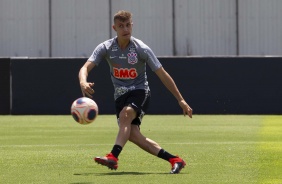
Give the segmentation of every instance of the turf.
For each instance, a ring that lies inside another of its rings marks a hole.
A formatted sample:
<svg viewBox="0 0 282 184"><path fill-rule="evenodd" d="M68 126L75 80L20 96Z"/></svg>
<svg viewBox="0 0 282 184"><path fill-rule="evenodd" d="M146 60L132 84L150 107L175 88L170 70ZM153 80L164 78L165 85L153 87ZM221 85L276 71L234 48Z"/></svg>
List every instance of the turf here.
<svg viewBox="0 0 282 184"><path fill-rule="evenodd" d="M142 183L146 184L155 183L201 183L205 184L232 183L282 183L282 116L228 115L195 115L192 120L179 115L145 115L141 130L144 135L156 141L166 150L174 154L178 154L186 160L187 165L179 175L169 175L170 164L141 150L132 143L128 143L119 157L119 167L117 171L112 171L93 162L93 156L102 156L110 151L114 142L117 131L115 116L111 115L100 115L92 125L80 125L74 122L71 116L0 116L0 183L78 183L82 184L89 183Z"/></svg>

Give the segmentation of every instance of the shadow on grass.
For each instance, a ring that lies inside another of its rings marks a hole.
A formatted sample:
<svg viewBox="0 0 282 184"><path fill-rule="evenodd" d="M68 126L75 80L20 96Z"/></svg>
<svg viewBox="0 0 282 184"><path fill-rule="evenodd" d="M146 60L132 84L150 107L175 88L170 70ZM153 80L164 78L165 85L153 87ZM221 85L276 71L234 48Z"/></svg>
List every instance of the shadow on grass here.
<svg viewBox="0 0 282 184"><path fill-rule="evenodd" d="M154 174L165 175L170 173L156 173L140 172L111 172L109 173L76 173L73 175L82 176L88 176L92 175L99 176L108 176L112 175L116 176L121 175L147 175Z"/></svg>

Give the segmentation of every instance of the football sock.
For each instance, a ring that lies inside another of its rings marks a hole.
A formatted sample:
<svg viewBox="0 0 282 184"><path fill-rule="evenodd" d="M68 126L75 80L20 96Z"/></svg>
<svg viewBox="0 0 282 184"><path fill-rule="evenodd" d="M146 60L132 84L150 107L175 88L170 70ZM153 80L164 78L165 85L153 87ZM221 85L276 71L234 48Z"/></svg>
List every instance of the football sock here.
<svg viewBox="0 0 282 184"><path fill-rule="evenodd" d="M165 159L163 160L169 161L170 158L176 158L176 156L172 155L164 150L162 149L161 149L158 154L157 156L160 158Z"/></svg>
<svg viewBox="0 0 282 184"><path fill-rule="evenodd" d="M111 152L117 159L119 155L122 150L122 147L119 145L114 145L112 150Z"/></svg>

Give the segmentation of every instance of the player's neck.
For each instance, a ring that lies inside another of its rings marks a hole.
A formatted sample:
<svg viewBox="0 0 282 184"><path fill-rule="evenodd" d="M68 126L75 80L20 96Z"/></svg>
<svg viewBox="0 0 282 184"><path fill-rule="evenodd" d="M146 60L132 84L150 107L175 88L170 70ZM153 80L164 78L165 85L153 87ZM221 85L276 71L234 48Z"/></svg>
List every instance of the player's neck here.
<svg viewBox="0 0 282 184"><path fill-rule="evenodd" d="M118 44L121 50L122 48L122 50L126 49L130 42L130 40L128 39L117 39Z"/></svg>

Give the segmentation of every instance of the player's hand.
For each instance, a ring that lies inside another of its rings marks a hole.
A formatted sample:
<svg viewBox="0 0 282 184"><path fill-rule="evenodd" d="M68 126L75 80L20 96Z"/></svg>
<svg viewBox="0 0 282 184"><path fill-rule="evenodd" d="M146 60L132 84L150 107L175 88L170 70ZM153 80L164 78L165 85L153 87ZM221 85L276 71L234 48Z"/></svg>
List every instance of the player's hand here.
<svg viewBox="0 0 282 184"><path fill-rule="evenodd" d="M192 117L192 115L193 111L191 107L187 104L185 100L181 100L180 102L179 100L179 104L183 110L183 112L184 116L188 115L191 119Z"/></svg>
<svg viewBox="0 0 282 184"><path fill-rule="evenodd" d="M92 87L94 86L94 83L88 82L84 83L80 83L81 89L83 96L86 96L91 98L93 97L92 94L94 94L94 91Z"/></svg>

